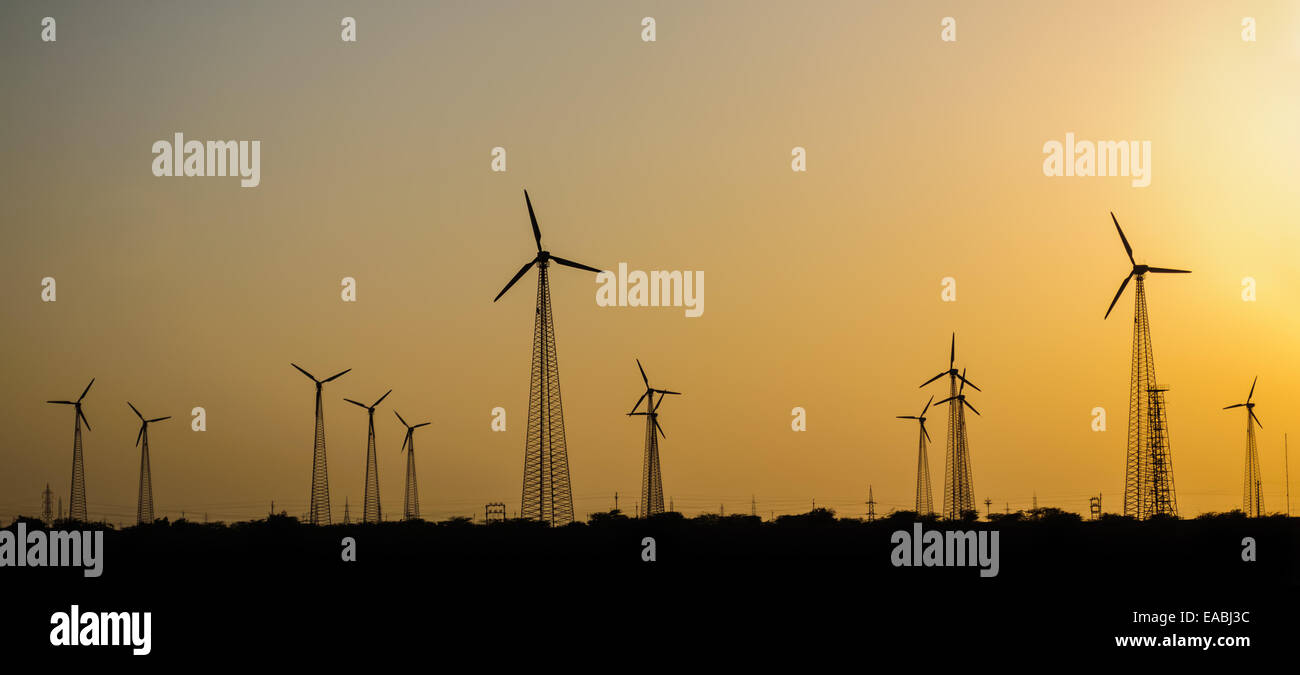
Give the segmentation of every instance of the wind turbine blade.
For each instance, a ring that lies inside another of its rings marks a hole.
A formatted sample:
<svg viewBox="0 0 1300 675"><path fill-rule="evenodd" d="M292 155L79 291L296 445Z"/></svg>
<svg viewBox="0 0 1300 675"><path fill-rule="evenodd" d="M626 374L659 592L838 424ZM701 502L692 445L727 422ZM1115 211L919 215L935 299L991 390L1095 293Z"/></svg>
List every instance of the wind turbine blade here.
<svg viewBox="0 0 1300 675"><path fill-rule="evenodd" d="M551 259L560 264L574 268L588 271L596 273L600 273L604 270L602 270L552 255Z"/></svg>
<svg viewBox="0 0 1300 675"><path fill-rule="evenodd" d="M404 418L395 410L394 411L395 415L396 415L403 425L409 428L410 425L405 422Z"/></svg>
<svg viewBox="0 0 1300 675"><path fill-rule="evenodd" d="M1108 318L1109 315L1125 289L1133 274L1132 270L1122 283L1109 306L1104 318Z"/></svg>
<svg viewBox="0 0 1300 675"><path fill-rule="evenodd" d="M402 446L399 450L399 454L405 450L409 441L411 441L412 435L412 431L408 426L408 430L403 442Z"/></svg>
<svg viewBox="0 0 1300 675"><path fill-rule="evenodd" d="M919 420L920 418L916 416L896 416L896 418L901 419L910 419Z"/></svg>
<svg viewBox="0 0 1300 675"><path fill-rule="evenodd" d="M137 438L135 445L138 447L141 439L144 433L146 427L143 423L138 433Z"/></svg>
<svg viewBox="0 0 1300 675"><path fill-rule="evenodd" d="M525 196L531 223L537 247L538 253L542 252L540 229L527 191L525 188Z"/></svg>
<svg viewBox="0 0 1300 675"><path fill-rule="evenodd" d="M647 391L643 393L634 406L631 414L636 412L637 407L639 407L641 403L651 392L651 390L647 390Z"/></svg>
<svg viewBox="0 0 1300 675"><path fill-rule="evenodd" d="M971 404L967 400L963 398L959 400L969 408L977 415L980 415L979 411Z"/></svg>
<svg viewBox="0 0 1300 675"><path fill-rule="evenodd" d="M77 414L86 426L88 430L91 430L91 426L86 417L78 406Z"/></svg>
<svg viewBox="0 0 1300 675"><path fill-rule="evenodd" d="M976 384L970 381L964 377L964 369L963 374L958 376L964 385L968 385L977 391L983 391Z"/></svg>
<svg viewBox="0 0 1300 675"><path fill-rule="evenodd" d="M376 407L391 393L392 389L390 389L378 400L371 406L371 408Z"/></svg>
<svg viewBox="0 0 1300 675"><path fill-rule="evenodd" d="M660 432L661 437L666 438L666 433L664 432L656 419L654 423L655 428Z"/></svg>
<svg viewBox="0 0 1300 675"><path fill-rule="evenodd" d="M643 368L638 359L636 359L639 370L647 389L650 389L650 386L648 382L648 378Z"/></svg>
<svg viewBox="0 0 1300 675"><path fill-rule="evenodd" d="M927 442L931 442L931 439L925 426L923 421L921 424L921 430L925 437Z"/></svg>
<svg viewBox="0 0 1300 675"><path fill-rule="evenodd" d="M661 394L668 395L682 395L681 392L672 391L668 390L654 390Z"/></svg>
<svg viewBox="0 0 1300 675"><path fill-rule="evenodd" d="M1254 419L1255 423L1258 424L1261 429L1263 425L1253 411L1252 408L1249 412L1250 417Z"/></svg>
<svg viewBox="0 0 1300 675"><path fill-rule="evenodd" d="M1148 267L1148 272L1159 273L1191 273L1190 270L1175 269L1171 268Z"/></svg>
<svg viewBox="0 0 1300 675"><path fill-rule="evenodd" d="M1242 403L1238 403L1240 404L1236 404L1224 407L1223 410L1227 410L1235 408L1242 407L1246 404Z"/></svg>
<svg viewBox="0 0 1300 675"><path fill-rule="evenodd" d="M145 421L148 423L153 423L163 421L171 418L171 416L166 416L164 417L156 418L148 420Z"/></svg>
<svg viewBox="0 0 1300 675"><path fill-rule="evenodd" d="M290 364L303 374L311 379L315 382L316 378L307 371L293 363Z"/></svg>
<svg viewBox="0 0 1300 675"><path fill-rule="evenodd" d="M536 261L536 258L524 265L510 281L506 285L493 300L494 303L507 292L529 269Z"/></svg>
<svg viewBox="0 0 1300 675"><path fill-rule="evenodd" d="M1247 400L1248 404L1250 402L1253 396L1253 392L1255 388L1258 378L1256 375L1255 378L1252 382L1252 386L1249 394Z"/></svg>
<svg viewBox="0 0 1300 675"><path fill-rule="evenodd" d="M642 412L632 412L627 414L629 415L627 416L640 416L649 414L650 413Z"/></svg>
<svg viewBox="0 0 1300 675"><path fill-rule="evenodd" d="M322 384L327 383L336 379L349 372L350 372L350 368L338 373L322 381Z"/></svg>
<svg viewBox="0 0 1300 675"><path fill-rule="evenodd" d="M955 362L955 332L953 332L951 340L950 349L950 370L952 369Z"/></svg>
<svg viewBox="0 0 1300 675"><path fill-rule="evenodd" d="M951 396L951 397L946 398L936 402L935 405L939 405L945 403L955 400L957 400L955 396Z"/></svg>
<svg viewBox="0 0 1300 675"><path fill-rule="evenodd" d="M128 401L128 405L135 413L141 420L144 420L143 416L139 413L138 409L137 409Z"/></svg>
<svg viewBox="0 0 1300 675"><path fill-rule="evenodd" d="M1126 251L1132 265L1136 267L1136 263L1133 257L1132 249L1123 232L1114 213L1110 212L1115 225Z"/></svg>
<svg viewBox="0 0 1300 675"><path fill-rule="evenodd" d="M58 404L62 404L75 405L75 402L66 400L50 400L46 403Z"/></svg>
<svg viewBox="0 0 1300 675"><path fill-rule="evenodd" d="M369 407L357 401L348 398L344 398L345 401L366 409L370 408Z"/></svg>
<svg viewBox="0 0 1300 675"><path fill-rule="evenodd" d="M948 374L948 371L944 371L933 377L928 380L917 388L922 388L944 376Z"/></svg>
<svg viewBox="0 0 1300 675"><path fill-rule="evenodd" d="M417 429L431 424L431 422L424 422L426 423L421 423L416 425L411 428L413 429Z"/></svg>
<svg viewBox="0 0 1300 675"><path fill-rule="evenodd" d="M923 418L934 399L934 396L932 395L926 405L919 417Z"/></svg>
<svg viewBox="0 0 1300 675"><path fill-rule="evenodd" d="M93 384L95 380L93 377L92 379L85 389L81 395L76 401L81 401L86 395L90 389Z"/></svg>

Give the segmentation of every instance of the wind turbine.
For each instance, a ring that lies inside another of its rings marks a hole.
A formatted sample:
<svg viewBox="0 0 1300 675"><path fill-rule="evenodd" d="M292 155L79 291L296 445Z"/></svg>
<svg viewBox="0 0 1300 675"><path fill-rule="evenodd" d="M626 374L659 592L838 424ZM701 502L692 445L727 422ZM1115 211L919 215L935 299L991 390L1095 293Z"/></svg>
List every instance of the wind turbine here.
<svg viewBox="0 0 1300 675"><path fill-rule="evenodd" d="M141 448L141 458L140 477L137 510L137 524L152 524L154 520L154 509L149 454L149 449L147 429L150 423L158 422L171 418L169 416L147 419L128 401L128 405L141 421L141 427L137 437L136 446Z"/></svg>
<svg viewBox="0 0 1300 675"><path fill-rule="evenodd" d="M573 522L573 510L555 342L548 269L551 262L565 266L597 273L601 270L553 255L542 247L540 230L528 193L524 191L537 251L536 256L521 268L494 299L498 300L535 264L538 270L538 281L530 384L529 413L526 436L524 473L520 514L522 518L538 519L554 525Z"/></svg>
<svg viewBox="0 0 1300 675"><path fill-rule="evenodd" d="M368 417L367 460L365 478L365 487L362 523L377 523L381 521L382 517L377 469L375 430L373 417L376 407L392 392L391 388L373 404L369 406L354 400L346 398L343 400L368 410Z"/></svg>
<svg viewBox="0 0 1300 675"><path fill-rule="evenodd" d="M927 449L930 438L925 426L926 413L934 399L932 395L919 416L896 416L900 419L918 420L920 429L918 443L918 460L915 503L915 509L918 515L923 516L930 515L934 513Z"/></svg>
<svg viewBox="0 0 1300 675"><path fill-rule="evenodd" d="M666 395L680 395L680 392L652 388L649 384L647 376L638 358L637 365L646 388L628 416L643 415L647 417L640 511L648 517L664 512L663 492L658 444L658 435L666 436L659 424L657 411ZM642 412L637 411L644 400L646 404L646 410ZM655 394L659 394L658 400L655 399Z"/></svg>
<svg viewBox="0 0 1300 675"><path fill-rule="evenodd" d="M1262 424L1258 419L1253 410L1256 404L1252 403L1253 393L1258 377L1256 376L1249 393L1246 402L1226 406L1224 410L1242 407L1246 408L1247 443L1244 484L1243 482L1243 510L1249 517L1260 517L1263 511L1262 486L1254 426L1258 425L1262 430Z"/></svg>
<svg viewBox="0 0 1300 675"><path fill-rule="evenodd" d="M87 516L81 423L85 422L87 430L91 430L91 426L84 415L82 408L82 401L95 381L94 377L75 401L61 400L51 400L46 403L71 405L75 407L74 422L74 438L72 478L68 518L78 522L87 522Z"/></svg>
<svg viewBox="0 0 1300 675"><path fill-rule="evenodd" d="M1110 213L1131 265L1131 270L1121 284L1104 317L1108 317L1130 281L1135 279L1135 305L1125 483L1124 514L1144 519L1154 515L1177 515L1177 509L1166 415L1164 409L1164 389L1157 385L1145 290L1146 273L1163 273L1186 274L1189 270L1157 267L1136 263L1132 249L1114 213Z"/></svg>
<svg viewBox="0 0 1300 675"><path fill-rule="evenodd" d="M955 331L951 338L949 368L926 381L920 387L926 386L944 376L949 377L950 389L949 397L938 403L949 402L948 425L945 458L945 480L943 502L943 517L950 519L960 519L964 512L976 509L973 494L972 476L963 415L958 383L963 387L968 384L977 391L981 391L979 387L965 378L964 369L960 371L955 368Z"/></svg>
<svg viewBox="0 0 1300 675"><path fill-rule="evenodd" d="M414 431L421 427L428 426L431 422L420 423L413 426L408 423L394 410L400 422L406 427L406 434L400 451L407 451L406 481L403 506L403 519L408 520L420 519L415 459L414 458Z"/></svg>
<svg viewBox="0 0 1300 675"><path fill-rule="evenodd" d="M291 365L315 383L315 429L310 509L308 515L308 521L314 525L329 525L331 522L323 415L322 390L323 385L340 377L352 369L348 369L320 381L307 371L291 362Z"/></svg>

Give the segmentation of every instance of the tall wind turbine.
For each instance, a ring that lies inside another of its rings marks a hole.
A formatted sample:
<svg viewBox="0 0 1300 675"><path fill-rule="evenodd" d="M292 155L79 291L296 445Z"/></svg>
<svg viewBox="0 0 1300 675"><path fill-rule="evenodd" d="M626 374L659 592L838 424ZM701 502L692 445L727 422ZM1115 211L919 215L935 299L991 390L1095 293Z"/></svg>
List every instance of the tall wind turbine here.
<svg viewBox="0 0 1300 675"><path fill-rule="evenodd" d="M154 511L149 454L149 447L147 430L150 423L158 422L171 418L169 416L147 419L128 401L128 405L142 422L137 438L136 445L141 448L141 456L140 477L137 510L137 524L150 524L154 522Z"/></svg>
<svg viewBox="0 0 1300 675"><path fill-rule="evenodd" d="M1132 249L1112 211L1111 216L1132 266L1131 270L1121 284L1104 317L1108 317L1131 279L1135 281L1135 303L1125 481L1124 513L1142 520L1154 515L1177 515L1176 494L1172 472L1172 453L1169 446L1168 425L1164 402L1165 389L1157 385L1145 290L1145 274L1150 273L1191 273L1187 270L1156 267L1136 263Z"/></svg>
<svg viewBox="0 0 1300 675"><path fill-rule="evenodd" d="M916 513L921 516L931 515L934 511L930 476L927 449L930 438L925 426L926 419L925 414L933 401L934 397L932 395L919 416L896 416L900 419L918 420L920 429L918 444L918 460L916 484L915 507Z"/></svg>
<svg viewBox="0 0 1300 675"><path fill-rule="evenodd" d="M542 248L540 229L526 189L525 196L537 250L536 256L521 268L494 299L498 300L535 264L538 270L538 280L531 371L528 422L526 436L524 472L520 514L521 518L538 519L558 526L573 521L573 509L552 313L548 270L551 260L560 265L598 273L602 270L555 256Z"/></svg>
<svg viewBox="0 0 1300 675"><path fill-rule="evenodd" d="M965 379L963 371L955 369L955 333L953 333L950 345L950 365L948 369L931 378L919 386L923 387L947 375L950 381L950 396L939 403L949 402L948 425L945 459L945 479L943 501L943 518L960 519L964 512L976 509L973 494L973 482L963 414L959 396L958 380L964 387L967 383L978 392L979 387Z"/></svg>
<svg viewBox="0 0 1300 675"><path fill-rule="evenodd" d="M323 415L322 390L323 385L340 377L351 370L347 369L323 380L319 380L299 366L291 363L291 365L315 383L315 430L310 508L308 514L308 522L314 525L329 525L331 522Z"/></svg>
<svg viewBox="0 0 1300 675"><path fill-rule="evenodd" d="M414 452L414 431L424 426L429 426L430 422L421 423L413 426L408 423L394 410L400 422L406 427L406 433L401 450L407 452L406 480L403 505L403 519L408 520L420 519L418 493Z"/></svg>
<svg viewBox="0 0 1300 675"><path fill-rule="evenodd" d="M367 410L369 422L367 444L367 460L365 476L365 487L362 523L377 523L381 521L382 517L377 470L376 446L374 420L373 415L377 406L392 392L391 388L372 405L368 406L352 399L345 398L344 400Z"/></svg>
<svg viewBox="0 0 1300 675"><path fill-rule="evenodd" d="M46 403L71 405L75 407L74 422L74 439L72 473L72 478L68 518L78 522L87 522L87 517L81 424L84 422L88 431L92 429L82 410L82 401L95 381L93 377L82 394L75 401L61 400L51 400Z"/></svg>
<svg viewBox="0 0 1300 675"><path fill-rule="evenodd" d="M1258 425L1262 430L1262 424L1258 419L1253 410L1256 404L1252 403L1253 393L1258 377L1253 382L1246 402L1227 406L1223 410L1241 407L1246 408L1246 432L1247 440L1244 483L1243 481L1243 510L1249 517L1260 517L1263 512L1262 486L1254 426Z"/></svg>
<svg viewBox="0 0 1300 675"><path fill-rule="evenodd" d="M628 416L642 415L647 417L646 434L641 491L640 513L648 517L664 512L663 492L658 444L658 435L666 436L659 424L657 411L666 395L680 395L680 392L652 388L649 384L647 376L638 358L637 363L646 388ZM644 400L646 404L646 410L642 412L637 411ZM655 394L659 394L658 400L655 399Z"/></svg>
<svg viewBox="0 0 1300 675"><path fill-rule="evenodd" d="M951 519L961 518L965 513L976 509L973 493L973 476L971 471L969 447L965 415L966 407L979 416L978 410L968 402L964 393L964 387L968 382L965 377L965 368L958 377L961 381L957 394L937 402L941 404L947 402L955 406L957 411L956 430L956 452L953 460L948 468L951 475L956 477L947 480L945 487L945 517ZM952 499L947 498L950 489L952 493Z"/></svg>

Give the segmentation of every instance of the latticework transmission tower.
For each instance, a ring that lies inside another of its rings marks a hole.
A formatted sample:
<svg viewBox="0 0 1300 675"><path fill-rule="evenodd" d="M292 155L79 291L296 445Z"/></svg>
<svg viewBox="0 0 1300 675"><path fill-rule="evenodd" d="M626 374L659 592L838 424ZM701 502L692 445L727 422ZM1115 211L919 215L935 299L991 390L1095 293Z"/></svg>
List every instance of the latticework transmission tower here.
<svg viewBox="0 0 1300 675"><path fill-rule="evenodd" d="M403 443L402 448L407 454L406 476L403 503L403 520L415 520L420 518L420 512L418 496L418 489L414 451L414 430L428 425L432 422L427 422L414 425L408 425L398 412L394 411L400 421L406 428L406 433Z"/></svg>
<svg viewBox="0 0 1300 675"><path fill-rule="evenodd" d="M150 524L154 522L154 506L151 477L149 450L148 425L152 423L170 419L170 415L152 419L146 419L128 400L128 405L141 421L141 425L137 438L136 445L141 448L141 456L140 475L137 508L137 524Z"/></svg>
<svg viewBox="0 0 1300 675"><path fill-rule="evenodd" d="M538 254L523 266L494 299L499 300L532 266L537 265L538 278L529 398L529 412L526 433L524 471L521 501L521 517L561 525L572 522L574 516L556 349L549 283L549 266L551 261L561 265L598 273L598 269L555 256L542 248L540 229L526 190L525 195Z"/></svg>
<svg viewBox="0 0 1300 675"><path fill-rule="evenodd" d="M1132 249L1112 212L1112 218L1133 268L1121 284L1106 313L1107 318L1131 279L1135 284L1135 303L1125 477L1124 514L1142 519L1157 515L1177 516L1176 490L1174 486L1172 461L1164 394L1168 391L1157 385L1145 290L1146 273L1189 273L1185 270L1155 267L1136 263Z"/></svg>
<svg viewBox="0 0 1300 675"><path fill-rule="evenodd" d="M42 514L41 519L48 526L54 522L53 503L53 494L48 483L42 494Z"/></svg>
<svg viewBox="0 0 1300 675"><path fill-rule="evenodd" d="M931 480L928 462L928 446L930 439L925 426L926 419L925 414L933 401L932 395L919 416L896 416L900 419L910 419L919 421L918 446L918 459L916 479L915 504L915 510L917 514L923 516L934 514Z"/></svg>
<svg viewBox="0 0 1300 675"><path fill-rule="evenodd" d="M658 421L658 409L666 395L680 395L680 392L651 388L648 382L648 378L638 359L637 364L646 388L644 392L635 404L629 416L640 415L647 416L639 513L646 517L664 513L664 502L658 440L661 435L666 436ZM643 401L647 404L645 411L638 411Z"/></svg>
<svg viewBox="0 0 1300 675"><path fill-rule="evenodd" d="M340 377L350 371L350 368L323 380L318 380L311 374L295 364L290 364L315 382L315 426L310 504L307 519L311 525L331 525L331 518L323 411L322 393L323 385Z"/></svg>
<svg viewBox="0 0 1300 675"><path fill-rule="evenodd" d="M1241 407L1246 408L1246 444L1245 473L1243 481L1243 510L1249 517L1260 517L1264 510L1260 469L1256 441L1255 426L1262 428L1262 424L1254 412L1253 394L1258 377L1253 382L1246 402L1227 406L1223 410Z"/></svg>
<svg viewBox="0 0 1300 675"><path fill-rule="evenodd" d="M68 518L78 522L87 522L87 512L81 423L85 422L87 430L92 429L82 410L82 401L95 381L93 378L82 393L75 401L63 400L56 400L46 401L50 403L70 405L74 406L74 439L71 490Z"/></svg>
<svg viewBox="0 0 1300 675"><path fill-rule="evenodd" d="M373 404L368 406L354 400L345 398L344 400L367 410L368 414L367 459L365 477L365 488L363 500L363 523L379 523L382 519L382 514L380 500L374 420L374 413L377 406L391 393L391 389Z"/></svg>

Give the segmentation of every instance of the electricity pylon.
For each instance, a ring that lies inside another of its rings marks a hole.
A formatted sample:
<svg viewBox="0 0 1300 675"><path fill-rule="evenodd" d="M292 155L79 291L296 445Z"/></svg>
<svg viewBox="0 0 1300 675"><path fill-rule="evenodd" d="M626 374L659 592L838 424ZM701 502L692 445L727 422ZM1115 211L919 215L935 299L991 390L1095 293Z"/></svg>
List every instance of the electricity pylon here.
<svg viewBox="0 0 1300 675"><path fill-rule="evenodd" d="M42 521L48 526L52 524L54 520L52 497L52 492L48 483L45 489L42 493Z"/></svg>
<svg viewBox="0 0 1300 675"><path fill-rule="evenodd" d="M81 423L84 422L88 431L92 429L82 410L82 401L95 381L93 378L82 393L75 401L55 400L47 401L48 403L72 405L75 407L74 422L74 437L72 479L68 519L79 522L87 522L87 516Z"/></svg>
<svg viewBox="0 0 1300 675"><path fill-rule="evenodd" d="M365 489L363 505L363 523L379 523L382 519L377 464L374 418L375 408L392 392L391 388L372 405L368 406L354 400L345 398L344 400L367 410L368 414L367 458L365 478Z"/></svg>
<svg viewBox="0 0 1300 675"><path fill-rule="evenodd" d="M1246 402L1227 406L1223 410L1241 407L1246 408L1246 434L1247 438L1245 468L1245 474L1243 482L1243 511L1250 517L1260 517L1263 512L1262 486L1254 425L1258 425L1262 430L1262 424L1253 411L1255 405L1252 401L1253 393L1258 377L1253 382Z"/></svg>
<svg viewBox="0 0 1300 675"><path fill-rule="evenodd" d="M946 375L950 382L950 395L938 403L949 402L948 433L945 457L945 477L942 516L948 519L960 519L963 513L975 509L973 482L965 424L964 407L971 407L958 387L958 379L963 387L968 384L978 392L980 388L964 378L964 371L958 371L955 367L955 332L950 343L950 367L921 385L923 387Z"/></svg>
<svg viewBox="0 0 1300 675"><path fill-rule="evenodd" d="M149 454L148 433L147 435L148 424L170 419L170 416L151 419L146 419L128 400L128 405L141 421L141 426L137 438L136 445L141 448L141 455L140 476L137 509L137 524L152 524L154 520L154 509Z"/></svg>
<svg viewBox="0 0 1300 675"><path fill-rule="evenodd" d="M408 520L420 519L420 514L418 498L418 491L414 453L414 430L424 426L428 426L431 422L420 423L413 426L409 424L394 410L400 422L406 427L406 433L401 450L407 452L406 478L403 505L403 519Z"/></svg>
<svg viewBox="0 0 1300 675"><path fill-rule="evenodd" d="M538 277L529 400L529 413L526 435L524 471L521 504L521 517L545 521L555 526L573 522L573 508L552 312L548 267L552 263L598 273L602 270L554 256L542 248L540 230L529 196L524 190L537 250L536 256L522 267L493 300L499 300L532 266L537 265Z"/></svg>
<svg viewBox="0 0 1300 675"><path fill-rule="evenodd" d="M310 508L307 515L309 523L315 525L329 525L331 521L323 414L322 393L323 384L334 380L351 371L348 369L323 380L317 380L314 376L292 362L293 367L312 380L316 384L315 405L315 430Z"/></svg>
<svg viewBox="0 0 1300 675"><path fill-rule="evenodd" d="M646 389L634 406L628 416L643 415L647 417L640 507L638 511L646 517L664 513L663 491L658 444L658 435L666 436L659 424L657 411L666 395L680 395L680 392L651 388L648 382L648 378L638 359L637 364ZM646 402L646 412L637 412L643 400ZM659 394L658 400L655 399L655 394Z"/></svg>
<svg viewBox="0 0 1300 675"><path fill-rule="evenodd" d="M897 416L897 418L918 420L920 429L918 436L918 458L915 499L915 511L920 516L932 515L934 511L927 450L930 439L925 426L926 419L925 414L933 401L932 395L919 416Z"/></svg>
<svg viewBox="0 0 1300 675"><path fill-rule="evenodd" d="M1106 313L1108 317L1130 280L1135 280L1135 303L1125 481L1124 514L1143 519L1156 515L1177 516L1176 492L1174 487L1172 453L1169 446L1168 425L1165 413L1164 395L1168 390L1157 385L1145 290L1145 274L1150 273L1191 273L1187 270L1155 267L1136 263L1132 249L1112 211L1112 218L1132 266L1130 273L1124 279Z"/></svg>

